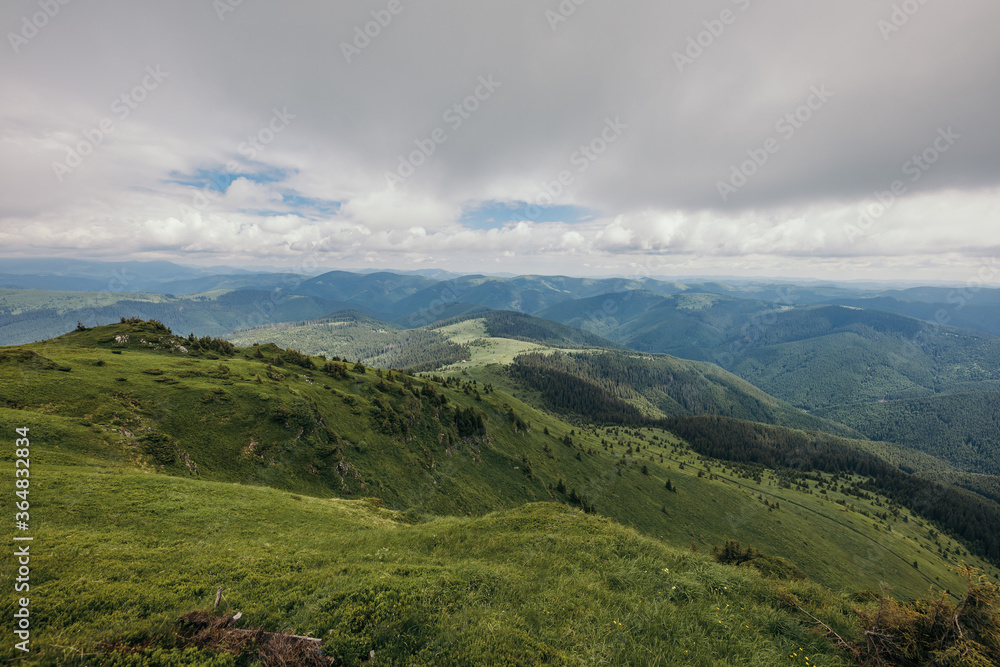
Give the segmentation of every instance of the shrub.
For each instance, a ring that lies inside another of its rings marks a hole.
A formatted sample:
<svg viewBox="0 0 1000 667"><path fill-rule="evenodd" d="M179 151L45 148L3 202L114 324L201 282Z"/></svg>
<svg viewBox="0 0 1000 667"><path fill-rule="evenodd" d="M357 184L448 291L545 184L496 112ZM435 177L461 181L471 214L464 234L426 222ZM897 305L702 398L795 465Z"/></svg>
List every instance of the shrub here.
<svg viewBox="0 0 1000 667"><path fill-rule="evenodd" d="M166 466L174 463L176 459L176 453L175 448L170 438L164 434L155 432L147 436L143 437L140 441L142 451L153 459L157 464Z"/></svg>
<svg viewBox="0 0 1000 667"><path fill-rule="evenodd" d="M712 549L712 556L718 563L740 566L751 566L764 576L776 579L805 580L805 575L794 563L781 557L765 555L750 546L744 548L738 540L728 540L722 548L716 547Z"/></svg>
<svg viewBox="0 0 1000 667"><path fill-rule="evenodd" d="M956 605L949 601L943 592L938 598L902 602L885 596L876 607L856 610L865 632L865 645L856 648L860 663L868 667L880 667L892 665L945 665L959 667L988 667L1000 664L1000 586L987 581L979 570L963 565L958 570L967 580L966 596Z"/></svg>

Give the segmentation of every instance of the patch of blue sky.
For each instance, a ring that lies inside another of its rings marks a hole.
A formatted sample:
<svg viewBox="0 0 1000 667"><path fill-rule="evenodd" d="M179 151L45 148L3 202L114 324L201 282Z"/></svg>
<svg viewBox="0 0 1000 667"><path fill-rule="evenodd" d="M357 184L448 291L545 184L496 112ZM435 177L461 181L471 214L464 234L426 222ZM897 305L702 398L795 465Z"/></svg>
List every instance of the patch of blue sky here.
<svg viewBox="0 0 1000 667"><path fill-rule="evenodd" d="M559 222L570 223L586 222L594 219L598 212L588 208L570 205L537 206L523 201L487 201L463 209L460 221L466 228L483 230L501 227L507 224L523 221L529 221L541 223Z"/></svg>
<svg viewBox="0 0 1000 667"><path fill-rule="evenodd" d="M337 214L343 205L342 201L306 197L290 192L282 194L283 203L298 211L305 211L331 215Z"/></svg>
<svg viewBox="0 0 1000 667"><path fill-rule="evenodd" d="M263 217L294 216L306 219L313 219L319 217L336 215L344 202L339 201L305 197L291 192L283 192L281 205L275 204L275 208L257 209L240 209L239 212Z"/></svg>
<svg viewBox="0 0 1000 667"><path fill-rule="evenodd" d="M239 178L243 178L256 183L271 183L284 181L289 175L290 171L272 167L262 166L262 168L254 171L245 169L230 171L224 168L213 169L201 168L190 174L184 174L180 172L173 171L165 182L178 184L201 189L207 188L223 194L233 182Z"/></svg>

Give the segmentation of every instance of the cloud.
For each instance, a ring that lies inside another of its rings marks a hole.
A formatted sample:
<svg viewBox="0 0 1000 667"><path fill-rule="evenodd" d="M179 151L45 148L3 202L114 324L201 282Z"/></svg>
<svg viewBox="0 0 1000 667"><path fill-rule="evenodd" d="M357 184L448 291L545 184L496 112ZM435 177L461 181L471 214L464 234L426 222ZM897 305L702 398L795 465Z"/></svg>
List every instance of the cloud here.
<svg viewBox="0 0 1000 667"><path fill-rule="evenodd" d="M900 16L891 2L802 3L777 1L583 3L564 21L551 21L560 3L517 0L501 4L404 2L388 22L379 2L240 3L220 15L209 2L68 4L28 41L9 47L0 60L6 95L0 109L0 173L6 192L0 207L0 239L10 253L122 255L217 262L247 259L286 265L305 252L339 265L479 267L486 261L512 271L625 271L640 258L668 257L677 270L856 271L896 277L955 275L1000 244L998 205L1000 92L992 83L1000 66L1000 46L992 35L1000 7L985 0L917 4ZM38 6L30 0L14 0L0 8L0 24L16 34ZM859 214L898 180L907 186L885 213L860 229ZM193 183L206 172L230 176L215 191ZM957 137L944 152L938 139L947 130ZM85 151L67 172L54 167ZM404 162L412 173L389 186Z"/></svg>

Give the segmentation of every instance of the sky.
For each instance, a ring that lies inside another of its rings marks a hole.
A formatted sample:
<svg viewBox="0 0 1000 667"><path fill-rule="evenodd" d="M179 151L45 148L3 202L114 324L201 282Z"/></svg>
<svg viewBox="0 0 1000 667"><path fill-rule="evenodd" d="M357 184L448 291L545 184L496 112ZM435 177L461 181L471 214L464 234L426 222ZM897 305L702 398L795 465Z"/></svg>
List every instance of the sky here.
<svg viewBox="0 0 1000 667"><path fill-rule="evenodd" d="M264 266L307 272L314 267L405 269L581 275L728 275L964 282L980 276L1000 285L1000 39L1000 4L990 0L837 0L674 0L335 1L194 0L114 2L103 0L6 0L0 9L0 76L0 255Z"/></svg>

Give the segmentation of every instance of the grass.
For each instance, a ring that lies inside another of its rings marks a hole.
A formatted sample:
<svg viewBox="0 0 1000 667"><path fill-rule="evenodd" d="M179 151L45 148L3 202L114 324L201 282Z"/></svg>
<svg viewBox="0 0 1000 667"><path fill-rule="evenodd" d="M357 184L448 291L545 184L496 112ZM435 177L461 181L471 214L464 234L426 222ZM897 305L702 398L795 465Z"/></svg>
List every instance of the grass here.
<svg viewBox="0 0 1000 667"><path fill-rule="evenodd" d="M945 537L931 538L932 527L897 517L885 522L872 517L886 511L890 503L877 497L870 501L779 488L775 475L764 476L760 485L692 454L673 434L650 430L609 433L571 425L500 389L478 401L463 392L438 386L453 406L480 410L485 417L488 437L468 444L436 415L438 408L395 393L376 391L377 376L371 370L339 380L292 366L275 367L241 356L218 361L152 349L139 334L117 355L95 343L113 336L93 330L27 348L72 371L42 370L28 364L0 364L12 388L5 397L23 410L0 409L0 426L10 429L26 420L46 446L43 462L98 464L107 468L165 472L204 480L261 485L321 497L377 496L389 508L433 515L478 515L540 501L569 502L569 490L588 497L602 515L683 548L694 542L703 550L733 537L798 563L811 577L836 589L876 589L887 581L903 596L922 596L930 586L958 588L961 579L947 569L963 559L993 572ZM414 421L410 440L383 432L372 410L378 403ZM149 455L149 434L166 434L177 452L167 465ZM531 425L530 433L511 427L505 405ZM770 510L758 497L780 504L781 510ZM667 478L678 488L678 494L664 490ZM846 500L860 511L849 511L835 501ZM561 442L572 431L573 447ZM562 479L568 493L554 489ZM709 465L714 474L698 476Z"/></svg>
<svg viewBox="0 0 1000 667"><path fill-rule="evenodd" d="M459 439L444 407L402 390L405 377L387 383L372 369L338 378L289 364L271 365L243 349L230 359L178 351L178 340L132 324L78 332L43 344L0 349L0 383L4 388L0 435L27 425L32 438L31 519L39 548L32 560L32 611L39 651L29 657L39 664L92 664L98 642L145 645L139 657L118 656L120 664L186 664L172 643L174 620L189 610L210 607L218 585L224 586L226 610L243 612L247 624L324 637L326 650L348 663L376 649L376 664L798 664L804 648L812 664L848 664L787 601L792 593L816 615L848 634L856 630L841 591L878 590L886 582L900 597L924 596L931 587L960 590L961 578L948 569L962 560L995 572L907 512L879 520L889 503L780 487L776 473L764 472L757 483L724 463L700 459L672 434L657 430L596 429L568 423L523 401L502 385L488 393L482 384L496 373L488 365L453 371L464 382L476 377L480 400L455 385L427 384L453 408L480 411L487 435ZM777 584L751 571L712 564L706 553L731 537L796 563L812 581ZM412 420L408 437L381 426L386 413ZM570 490L589 497L600 517L569 508ZM3 476L0 493L10 498L12 477ZM3 575L13 574L13 560L2 560ZM4 447L0 458L11 463L12 449ZM12 597L0 612L10 619ZM191 665L210 658L196 653Z"/></svg>
<svg viewBox="0 0 1000 667"><path fill-rule="evenodd" d="M51 466L40 470L37 530L46 545L32 561L33 619L42 649L31 657L39 664L95 664L96 642L123 645L143 641L167 647L173 622L187 610L211 607L217 586L224 586L224 611L242 611L244 623L325 638L324 649L349 664L375 649L375 664L663 664L791 664L784 657L805 647L813 665L847 665L830 643L810 631L808 621L780 605L779 586L750 571L717 565L701 555L686 553L600 518L549 502L475 518L450 517L409 526L400 515L367 502L309 498L275 490L146 474ZM782 587L812 601L811 610L850 631L841 600L812 583ZM9 619L12 601L6 598L1 612ZM11 661L15 656L8 644L0 657Z"/></svg>

